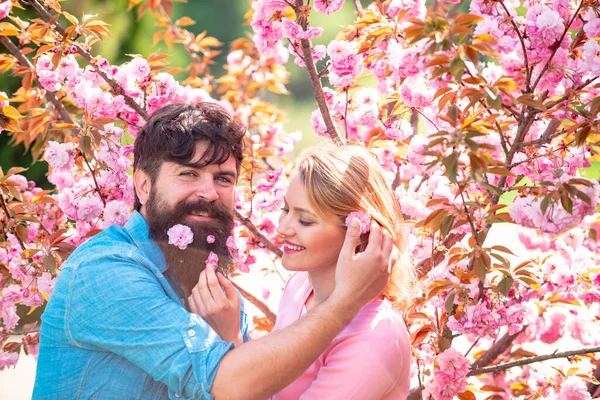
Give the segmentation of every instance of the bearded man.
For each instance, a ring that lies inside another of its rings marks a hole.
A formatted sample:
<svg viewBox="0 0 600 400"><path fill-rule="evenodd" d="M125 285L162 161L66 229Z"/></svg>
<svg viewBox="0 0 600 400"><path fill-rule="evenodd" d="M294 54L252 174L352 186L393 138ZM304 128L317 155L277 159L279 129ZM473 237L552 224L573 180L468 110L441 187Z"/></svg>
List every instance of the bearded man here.
<svg viewBox="0 0 600 400"><path fill-rule="evenodd" d="M240 308L240 340L222 340L206 321L188 310L187 301L204 268L207 256L211 251L219 257L218 271L225 275L233 264L225 243L233 225L234 191L243 155L244 129L233 120L223 108L211 103L201 103L196 105L168 105L156 111L140 131L134 145L135 212L124 227L111 226L78 247L65 263L43 316L37 372L33 399L48 399L264 399L281 390L300 375L364 306L383 291L389 275L390 254L375 245L390 239L388 234L375 227L370 233L371 251L354 254L360 233L358 226L349 227L336 270L336 287L331 296L305 317L288 327L258 340L247 342L247 320L241 300L228 281L210 272L213 297L223 299L220 283L228 300ZM168 230L176 224L187 225L193 232L193 241L183 250L168 244Z"/></svg>

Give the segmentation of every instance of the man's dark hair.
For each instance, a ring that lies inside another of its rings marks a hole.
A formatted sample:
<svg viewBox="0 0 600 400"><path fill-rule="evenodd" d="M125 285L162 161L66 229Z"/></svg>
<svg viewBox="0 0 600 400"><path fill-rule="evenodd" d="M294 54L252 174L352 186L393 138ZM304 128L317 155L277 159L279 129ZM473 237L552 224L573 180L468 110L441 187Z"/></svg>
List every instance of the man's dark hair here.
<svg viewBox="0 0 600 400"><path fill-rule="evenodd" d="M238 175L243 157L245 129L233 119L225 109L214 103L203 102L194 105L182 104L174 104L165 106L155 111L139 132L134 144L134 171L140 169L147 173L154 184L162 162L168 161L186 165L193 159L197 142L206 141L208 146L202 159L202 165L224 163L230 155L235 159ZM142 206L136 192L134 208L139 211Z"/></svg>

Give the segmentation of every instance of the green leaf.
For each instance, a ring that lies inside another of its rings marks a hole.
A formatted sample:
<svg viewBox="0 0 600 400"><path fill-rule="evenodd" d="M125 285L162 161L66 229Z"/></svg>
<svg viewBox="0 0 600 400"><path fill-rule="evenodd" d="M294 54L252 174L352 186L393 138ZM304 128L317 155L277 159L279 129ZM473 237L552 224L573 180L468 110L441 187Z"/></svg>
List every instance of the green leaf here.
<svg viewBox="0 0 600 400"><path fill-rule="evenodd" d="M457 82L462 82L462 77L464 73L464 70L465 66L464 62L461 58L457 58L452 61L452 62L450 66L450 72Z"/></svg>
<svg viewBox="0 0 600 400"><path fill-rule="evenodd" d="M512 287L514 282L513 278L509 276L505 276L499 283L496 287L496 291L507 297L508 293Z"/></svg>
<svg viewBox="0 0 600 400"><path fill-rule="evenodd" d="M446 169L444 175L447 176L450 181L457 184L458 163L459 157L459 153L452 153L447 157L442 160L442 162Z"/></svg>

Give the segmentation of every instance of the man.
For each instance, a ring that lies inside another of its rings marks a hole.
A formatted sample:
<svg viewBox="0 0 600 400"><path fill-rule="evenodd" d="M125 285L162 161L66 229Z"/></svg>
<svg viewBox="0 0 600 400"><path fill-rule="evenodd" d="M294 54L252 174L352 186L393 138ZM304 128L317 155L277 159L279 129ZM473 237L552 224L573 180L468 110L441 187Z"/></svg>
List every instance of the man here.
<svg viewBox="0 0 600 400"><path fill-rule="evenodd" d="M140 132L135 142L134 157L135 213L124 227L110 227L81 245L65 263L43 317L34 399L175 399L264 399L279 391L302 373L364 306L381 292L387 281L392 239L374 224L371 228L369 247L362 254L353 254L361 232L356 222L349 228L338 263L335 289L331 297L292 326L241 346L223 341L201 317L186 310L184 304L198 278L205 252L213 249L224 262L218 268L227 269L229 264L224 242L230 231L235 187L243 152L243 130L219 106L204 103L195 106L171 105L156 111ZM166 244L166 230L177 224L188 225L194 233L194 241L183 251ZM206 234L215 235L215 242L207 246ZM242 312L242 331L246 330Z"/></svg>

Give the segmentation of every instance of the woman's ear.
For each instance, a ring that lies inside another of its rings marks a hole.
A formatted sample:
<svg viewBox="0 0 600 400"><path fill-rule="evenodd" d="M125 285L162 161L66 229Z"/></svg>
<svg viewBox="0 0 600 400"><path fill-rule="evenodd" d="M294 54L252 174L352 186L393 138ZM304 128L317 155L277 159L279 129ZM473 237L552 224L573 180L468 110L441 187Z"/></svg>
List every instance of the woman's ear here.
<svg viewBox="0 0 600 400"><path fill-rule="evenodd" d="M134 172L133 179L135 192L142 206L142 207L147 203L151 190L151 180L149 175L143 170L138 169Z"/></svg>

